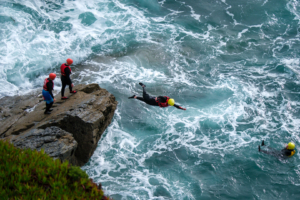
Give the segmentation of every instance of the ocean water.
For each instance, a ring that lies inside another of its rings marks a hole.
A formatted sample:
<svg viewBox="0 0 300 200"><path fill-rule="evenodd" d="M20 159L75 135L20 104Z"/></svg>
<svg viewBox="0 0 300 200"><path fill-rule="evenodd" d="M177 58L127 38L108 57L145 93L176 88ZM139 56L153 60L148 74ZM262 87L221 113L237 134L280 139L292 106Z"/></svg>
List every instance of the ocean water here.
<svg viewBox="0 0 300 200"><path fill-rule="evenodd" d="M112 122L101 138L97 149L88 163L82 167L95 182L101 183L106 194L117 200L151 200L174 199L178 200L215 199L271 199L300 199L300 174L299 153L289 159L281 160L258 152L258 146L264 139L268 145L281 150L288 142L293 141L299 148L300 108L300 58L300 2L296 0L212 0L9 0L0 0L0 97L27 93L42 86L44 80L50 72L59 73L59 66L69 57L74 60L72 79L75 85L82 83L97 83L115 96L119 104ZM175 99L176 103L188 110L184 111L173 107L163 108L149 106L142 102L127 98L135 94L141 96L143 91L138 82L143 82L150 96L167 95ZM55 90L59 93L61 84L59 77L55 81Z"/></svg>

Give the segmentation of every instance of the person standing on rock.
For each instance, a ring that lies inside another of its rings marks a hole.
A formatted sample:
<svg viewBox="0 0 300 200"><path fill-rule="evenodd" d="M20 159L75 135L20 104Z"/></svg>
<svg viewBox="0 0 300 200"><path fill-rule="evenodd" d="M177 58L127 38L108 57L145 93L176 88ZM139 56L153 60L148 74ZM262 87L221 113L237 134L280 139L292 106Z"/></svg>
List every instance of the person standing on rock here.
<svg viewBox="0 0 300 200"><path fill-rule="evenodd" d="M69 86L70 93L76 93L76 91L71 89L75 86L74 85L70 78L71 70L70 66L73 62L73 60L69 58L66 61L66 63L63 63L61 66L61 78L62 84L61 95L61 99L64 100L68 99L68 97L65 97L64 94L66 85L70 85Z"/></svg>
<svg viewBox="0 0 300 200"><path fill-rule="evenodd" d="M186 108L182 108L181 106L175 104L175 100L167 96L163 96L153 97L148 94L147 93L145 87L147 86L142 83L138 83L142 86L143 90L143 97L139 97L135 95L134 95L128 98L130 99L132 98L137 99L146 103L147 104L154 106L164 107L173 106L179 109L186 110Z"/></svg>
<svg viewBox="0 0 300 200"><path fill-rule="evenodd" d="M54 88L54 84L53 80L56 78L56 74L54 73L50 73L48 78L45 79L44 82L42 94L44 99L45 102L46 100L46 109L44 113L45 114L51 114L52 109L51 108L53 104L56 100L53 95L52 91Z"/></svg>

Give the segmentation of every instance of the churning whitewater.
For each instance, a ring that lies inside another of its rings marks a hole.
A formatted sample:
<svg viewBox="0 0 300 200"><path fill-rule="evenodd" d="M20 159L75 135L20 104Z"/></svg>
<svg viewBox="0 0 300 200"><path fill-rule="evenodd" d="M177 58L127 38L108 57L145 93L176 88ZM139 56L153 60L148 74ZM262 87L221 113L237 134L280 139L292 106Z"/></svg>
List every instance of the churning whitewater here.
<svg viewBox="0 0 300 200"><path fill-rule="evenodd" d="M296 0L257 0L253 1L215 0L193 1L189 0L0 0L0 97L25 94L36 89L42 90L43 80L52 72L59 74L60 66L68 58L72 58L74 62L72 79L74 84L89 83L97 83L114 95L119 103L113 121L99 142L98 147L91 159L83 168L94 181L102 184L105 193L116 200L151 200L174 199L178 200L215 199L300 199L300 169L298 149L300 144L299 132L300 98L300 3ZM168 96L175 99L175 103L184 107L185 111L173 107L161 108L128 98L133 95L142 95L142 88L138 82L144 83L150 96ZM283 160L258 152L258 146L263 139L269 145L280 150L290 141L296 143L296 153L293 157ZM57 77L54 89L56 93L60 92L61 84Z"/></svg>

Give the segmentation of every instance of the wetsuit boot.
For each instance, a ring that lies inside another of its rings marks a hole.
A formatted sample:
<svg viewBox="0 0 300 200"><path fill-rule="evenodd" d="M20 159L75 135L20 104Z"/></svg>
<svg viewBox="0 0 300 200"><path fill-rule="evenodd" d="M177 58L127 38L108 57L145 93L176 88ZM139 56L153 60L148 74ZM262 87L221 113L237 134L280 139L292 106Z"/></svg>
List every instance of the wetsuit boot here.
<svg viewBox="0 0 300 200"><path fill-rule="evenodd" d="M76 90L72 90L72 86L70 85L69 85L70 93L74 93L74 94L78 92Z"/></svg>
<svg viewBox="0 0 300 200"><path fill-rule="evenodd" d="M143 86L141 87L146 87L146 85L144 85L144 84L140 82L139 85Z"/></svg>
<svg viewBox="0 0 300 200"><path fill-rule="evenodd" d="M137 95L133 95L133 96L127 98L129 99L133 98Z"/></svg>
<svg viewBox="0 0 300 200"><path fill-rule="evenodd" d="M47 104L46 102L46 109L44 113L45 114L51 114L50 108L52 107L53 103Z"/></svg>

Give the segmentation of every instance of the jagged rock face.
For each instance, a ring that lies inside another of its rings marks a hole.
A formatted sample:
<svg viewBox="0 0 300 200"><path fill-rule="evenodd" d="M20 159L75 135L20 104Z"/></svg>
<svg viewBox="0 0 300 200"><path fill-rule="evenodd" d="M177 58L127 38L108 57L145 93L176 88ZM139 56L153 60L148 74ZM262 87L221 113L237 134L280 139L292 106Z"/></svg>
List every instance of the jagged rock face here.
<svg viewBox="0 0 300 200"><path fill-rule="evenodd" d="M75 159L75 155L74 153L77 147L77 143L73 137L73 135L55 126L52 126L45 129L33 129L20 136L16 138L12 141L15 147L24 149L28 148L39 151L42 149L49 155L55 159L68 160L72 163Z"/></svg>
<svg viewBox="0 0 300 200"><path fill-rule="evenodd" d="M6 113L10 113L9 111L12 107L11 104L0 104L0 109L1 113L0 118L0 123L4 125L0 127L0 138L8 140L16 145L15 141L22 141L22 139L17 139L23 137L33 131L48 130L47 128L55 126L67 132L71 133L78 144L75 150L75 158L63 158L68 160L73 164L81 166L85 164L92 155L102 134L111 121L115 111L117 104L115 97L104 89L101 89L98 84L91 84L89 85L79 85L74 88L78 92L72 95L65 93L71 97L67 100L60 100L60 93L56 97L57 101L54 103L52 112L49 116L44 114L45 103L41 103L36 106L33 112L22 111L18 108L19 104L14 104L13 109L20 111L21 112L13 114L10 116L2 116ZM41 99L34 96L31 101L39 102ZM58 151L53 148L53 152ZM1 112L5 109L5 113ZM25 103L21 101L23 105Z"/></svg>

